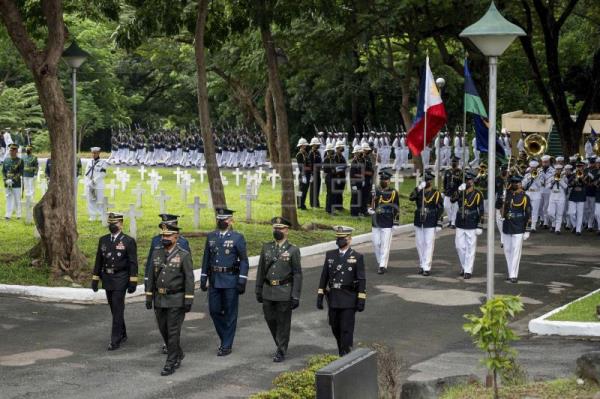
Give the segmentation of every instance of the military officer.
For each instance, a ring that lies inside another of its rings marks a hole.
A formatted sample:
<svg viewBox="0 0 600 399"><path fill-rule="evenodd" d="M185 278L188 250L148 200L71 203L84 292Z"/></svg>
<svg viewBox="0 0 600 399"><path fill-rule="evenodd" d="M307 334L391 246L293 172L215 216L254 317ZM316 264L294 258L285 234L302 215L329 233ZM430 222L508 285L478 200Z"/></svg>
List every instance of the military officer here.
<svg viewBox="0 0 600 399"><path fill-rule="evenodd" d="M311 139L310 145L311 149L308 155L309 162L312 167L311 170L311 175L312 179L309 179L310 186L309 201L311 208L320 208L320 203L319 199L321 183L321 175L322 159L321 154L319 150L320 146L320 142L318 138L314 137L316 138Z"/></svg>
<svg viewBox="0 0 600 399"><path fill-rule="evenodd" d="M368 213L372 215L372 238L376 257L378 265L378 274L383 274L387 270L392 234L393 226L399 222L399 194L394 188L390 186L390 181L392 174L391 168L382 168L379 173L379 184L375 191Z"/></svg>
<svg viewBox="0 0 600 399"><path fill-rule="evenodd" d="M334 181L333 177L335 172L334 155L334 145L330 143L326 145L325 154L323 161L322 169L325 177L326 197L325 211L329 214L333 213L332 205L334 200L335 192Z"/></svg>
<svg viewBox="0 0 600 399"><path fill-rule="evenodd" d="M32 154L32 146L26 146L26 155L22 158L24 167L23 171L23 175L24 195L32 201L34 194L34 179L38 172L39 165L37 157Z"/></svg>
<svg viewBox="0 0 600 399"><path fill-rule="evenodd" d="M318 289L317 304L317 309L323 309L323 298L327 297L328 307L328 320L337 343L339 355L344 356L352 350L356 311L361 312L365 310L366 294L366 276L363 255L351 248L352 234L353 228L344 226L335 226L336 244L338 248L327 252L325 258Z"/></svg>
<svg viewBox="0 0 600 399"><path fill-rule="evenodd" d="M532 215L531 231L535 233L540 213L540 207L542 204L542 193L545 183L545 177L543 173L539 168L539 162L535 160L531 160L529 163L529 168L522 181L522 185L531 201Z"/></svg>
<svg viewBox="0 0 600 399"><path fill-rule="evenodd" d="M22 160L17 156L18 146L17 144L9 144L9 156L4 159L2 169L5 188L6 206L5 220L9 220L12 216L14 210L17 218L21 218L21 182L24 170L24 165Z"/></svg>
<svg viewBox="0 0 600 399"><path fill-rule="evenodd" d="M507 192L502 211L503 221L502 241L503 243L505 256L507 261L508 275L507 281L514 283L518 282L519 267L523 241L529 239L529 227L531 223L532 207L531 201L523 189L522 184L522 177L514 174L510 179L512 188Z"/></svg>
<svg viewBox="0 0 600 399"><path fill-rule="evenodd" d="M343 209L343 195L346 184L346 176L347 162L344 155L345 147L344 141L338 140L335 145L333 180L333 189L332 212L335 213L335 212Z"/></svg>
<svg viewBox="0 0 600 399"><path fill-rule="evenodd" d="M92 288L94 292L98 291L99 282L101 279L112 314L112 324L111 341L107 349L110 351L118 349L127 339L126 328L124 318L125 294L136 292L138 278L137 249L135 240L122 232L123 224L123 214L109 213L107 221L110 234L105 235L100 238L98 245L92 279Z"/></svg>
<svg viewBox="0 0 600 399"><path fill-rule="evenodd" d="M484 196L480 191L474 188L474 183L475 175L469 171L465 173L465 183L461 184L451 201L459 203L456 218L456 229L455 244L461 266L460 276L462 276L466 279L470 279L472 275L476 249L477 245L477 236L482 233L482 229L481 225L484 212Z"/></svg>
<svg viewBox="0 0 600 399"><path fill-rule="evenodd" d="M459 166L460 159L453 155L451 163L451 168L444 173L443 183L444 191L444 201L443 199L444 208L447 214L450 228L455 228L455 222L458 205L454 202L454 203L450 200L455 196L458 187L462 181L462 172Z"/></svg>
<svg viewBox="0 0 600 399"><path fill-rule="evenodd" d="M146 309L152 309L153 305L160 333L167 345L167 358L161 375L166 376L174 373L176 369L180 367L184 354L180 346L180 334L185 314L191 310L194 297L194 278L192 258L190 252L181 247L178 242L180 228L172 224L161 224L161 242L152 249L150 274L146 280Z"/></svg>
<svg viewBox="0 0 600 399"><path fill-rule="evenodd" d="M560 234L561 230L565 206L566 194L568 187L567 177L563 172L563 165L557 164L555 167L555 175L550 179L546 179L546 188L550 190L549 204L547 209L548 223L549 221L551 231L554 230L555 234Z"/></svg>
<svg viewBox="0 0 600 399"><path fill-rule="evenodd" d="M307 209L305 204L310 182L311 177L312 169L307 151L308 143L306 139L300 138L298 142L297 147L299 150L296 156L296 161L299 172L298 179L299 177L299 182L298 182L301 195L298 200L298 208L302 210L306 210Z"/></svg>
<svg viewBox="0 0 600 399"><path fill-rule="evenodd" d="M409 196L410 201L415 201L416 205L414 220L416 245L419 256L420 262L418 273L428 277L431 273L431 268L435 239L435 232L441 230L440 220L443 212L443 206L440 192L433 187L431 182L435 177L428 171L424 174L424 179Z"/></svg>
<svg viewBox="0 0 600 399"><path fill-rule="evenodd" d="M273 358L273 362L282 362L285 358L287 351L290 335L292 310L296 309L299 305L302 282L301 257L299 248L289 243L288 234L291 223L283 217L276 217L271 220L274 241L264 244L259 259L256 283L256 300L263 305L264 316L277 348Z"/></svg>
<svg viewBox="0 0 600 399"><path fill-rule="evenodd" d="M245 239L243 235L233 230L233 211L225 208L216 208L217 229L208 234L204 251L201 275L201 289L208 292L208 298L210 314L220 339L220 345L217 352L217 356L226 356L231 353L237 322L239 295L244 294L246 285L249 266Z"/></svg>
<svg viewBox="0 0 600 399"><path fill-rule="evenodd" d="M105 160L100 159L100 147L92 147L91 150L92 154L92 158L88 164L85 172L86 192L86 197L88 208L89 220L93 221L101 217L103 211L102 208L102 203L104 195L104 180L107 170L107 164Z"/></svg>
<svg viewBox="0 0 600 399"><path fill-rule="evenodd" d="M373 186L373 177L375 170L377 162L377 154L373 152L371 147L368 143L362 144L364 172L363 170L364 182L362 187L361 202L361 213L366 216L368 215L367 209L371 205Z"/></svg>
<svg viewBox="0 0 600 399"><path fill-rule="evenodd" d="M365 183L364 178L364 162L361 145L358 145L353 148L353 158L351 162L349 175L350 179L351 191L350 214L356 217L360 216L362 211L362 190Z"/></svg>
<svg viewBox="0 0 600 399"><path fill-rule="evenodd" d="M583 221L584 207L586 200L584 163L580 161L577 161L576 166L576 170L568 177L568 185L571 191L570 190L568 201L568 209L567 213L569 217L572 228L572 232L578 235L581 235Z"/></svg>

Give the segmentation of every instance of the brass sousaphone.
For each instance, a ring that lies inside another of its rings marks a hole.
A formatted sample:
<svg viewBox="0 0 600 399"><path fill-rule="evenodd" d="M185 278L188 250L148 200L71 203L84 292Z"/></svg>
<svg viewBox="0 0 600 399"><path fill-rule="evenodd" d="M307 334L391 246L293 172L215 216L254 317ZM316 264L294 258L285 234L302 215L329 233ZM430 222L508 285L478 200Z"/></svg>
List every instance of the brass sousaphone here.
<svg viewBox="0 0 600 399"><path fill-rule="evenodd" d="M525 151L530 158L538 157L542 155L546 152L547 146L547 141L542 135L535 133L536 134L531 134L526 137L524 141L524 147Z"/></svg>

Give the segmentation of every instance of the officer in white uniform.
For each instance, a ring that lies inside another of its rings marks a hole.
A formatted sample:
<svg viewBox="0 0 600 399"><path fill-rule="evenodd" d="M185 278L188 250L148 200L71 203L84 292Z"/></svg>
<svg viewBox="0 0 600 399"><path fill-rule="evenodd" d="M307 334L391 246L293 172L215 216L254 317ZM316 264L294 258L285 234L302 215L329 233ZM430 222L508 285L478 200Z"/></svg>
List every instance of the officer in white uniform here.
<svg viewBox="0 0 600 399"><path fill-rule="evenodd" d="M104 180L107 170L107 164L105 160L100 159L100 147L91 147L92 157L86 168L86 172L84 176L86 191L86 197L88 208L89 220L93 221L100 218L102 214L102 203L104 196Z"/></svg>
<svg viewBox="0 0 600 399"><path fill-rule="evenodd" d="M546 188L550 191L548 208L547 211L547 216L549 224L556 234L560 234L565 208L566 195L568 186L567 176L563 173L563 165L557 164L555 167L555 175L546 180Z"/></svg>
<svg viewBox="0 0 600 399"><path fill-rule="evenodd" d="M543 179L542 181L543 185L541 196L540 215L543 222L543 226L547 229L549 227L548 210L551 191L548 186L548 182L554 178L555 171L554 167L550 165L550 155L545 155L541 157L542 164L540 172Z"/></svg>
<svg viewBox="0 0 600 399"><path fill-rule="evenodd" d="M542 171L538 169L539 163L533 159L529 164L529 168L522 181L522 185L528 196L531 202L531 231L535 233L539 215L540 207L542 200L542 190L544 187L544 177Z"/></svg>

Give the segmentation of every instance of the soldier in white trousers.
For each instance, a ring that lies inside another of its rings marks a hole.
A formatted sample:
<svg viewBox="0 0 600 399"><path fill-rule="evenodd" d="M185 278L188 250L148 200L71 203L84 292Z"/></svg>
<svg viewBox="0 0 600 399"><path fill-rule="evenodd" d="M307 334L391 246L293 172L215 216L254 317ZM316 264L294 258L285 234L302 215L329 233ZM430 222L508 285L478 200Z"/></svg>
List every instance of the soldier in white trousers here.
<svg viewBox="0 0 600 399"><path fill-rule="evenodd" d="M100 159L100 147L91 147L92 156L92 160L88 163L84 177L85 181L87 206L88 206L89 221L93 221L97 218L100 219L103 211L102 207L104 195L104 180L107 170L107 164L105 160Z"/></svg>
<svg viewBox="0 0 600 399"><path fill-rule="evenodd" d="M551 229L557 234L561 234L561 229L565 207L566 195L568 187L567 177L563 172L563 165L557 164L555 167L555 174L551 178L546 180L546 188L550 191L548 208L547 211L548 222Z"/></svg>
<svg viewBox="0 0 600 399"><path fill-rule="evenodd" d="M6 208L5 219L8 220L12 217L13 212L16 212L16 217L21 218L21 211L22 179L24 169L24 165L21 159L17 155L19 145L13 144L8 145L9 153L2 162L2 173L4 181L6 202Z"/></svg>
<svg viewBox="0 0 600 399"><path fill-rule="evenodd" d="M507 281L514 283L518 283L519 268L523 241L529 238L529 227L532 211L531 206L531 202L528 196L523 190L521 183L522 178L516 175L511 177L511 189L507 193L502 212L503 218L503 241L505 257L507 262L508 276Z"/></svg>
<svg viewBox="0 0 600 399"><path fill-rule="evenodd" d="M550 155L545 155L541 157L541 163L542 163L540 172L542 175L542 179L543 186L541 190L541 199L540 210L543 226L546 230L549 226L548 210L551 192L549 186L548 188L548 183L552 181L554 177L555 172L555 168L550 165Z"/></svg>
<svg viewBox="0 0 600 399"><path fill-rule="evenodd" d="M542 191L544 187L544 176L541 170L538 169L539 163L533 159L529 164L529 168L522 181L522 185L528 196L531 202L532 216L531 231L535 232L539 216L539 213L542 200Z"/></svg>

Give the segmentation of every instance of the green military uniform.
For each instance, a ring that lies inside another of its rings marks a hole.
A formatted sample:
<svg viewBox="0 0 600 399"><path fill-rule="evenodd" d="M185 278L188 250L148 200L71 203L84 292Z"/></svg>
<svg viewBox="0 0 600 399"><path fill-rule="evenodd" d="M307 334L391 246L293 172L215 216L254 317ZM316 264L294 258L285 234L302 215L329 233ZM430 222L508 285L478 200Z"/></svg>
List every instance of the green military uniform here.
<svg viewBox="0 0 600 399"><path fill-rule="evenodd" d="M190 253L182 248L177 244L169 251L161 244L154 247L151 257L151 270L146 283L146 307L150 310L154 306L160 332L167 345L168 352L163 376L170 374L179 366L184 355L180 345L180 334L185 315L191 308L194 297L194 279L192 259ZM179 231L178 227L168 225L163 228L162 235L175 234ZM166 374L165 370L170 370Z"/></svg>
<svg viewBox="0 0 600 399"><path fill-rule="evenodd" d="M32 198L34 194L33 179L37 174L39 166L37 157L31 154L31 147L26 148L27 152L22 158L24 167L23 172L23 181L24 195L27 197Z"/></svg>
<svg viewBox="0 0 600 399"><path fill-rule="evenodd" d="M23 161L19 158L15 156L13 159L10 155L4 159L2 166L2 172L5 188L6 206L5 219L11 219L14 210L16 213L16 217L21 218L21 197L22 193L21 189L22 185L23 165ZM18 149L18 145L12 144L9 147L10 150L14 150Z"/></svg>
<svg viewBox="0 0 600 399"><path fill-rule="evenodd" d="M277 347L274 361L281 361L286 354L289 342L292 310L298 308L302 282L301 257L299 248L289 243L286 239L275 241L264 244L259 259L256 282L256 292L257 300L263 303L264 316ZM291 224L285 219L278 217L272 220L273 228L288 228Z"/></svg>

